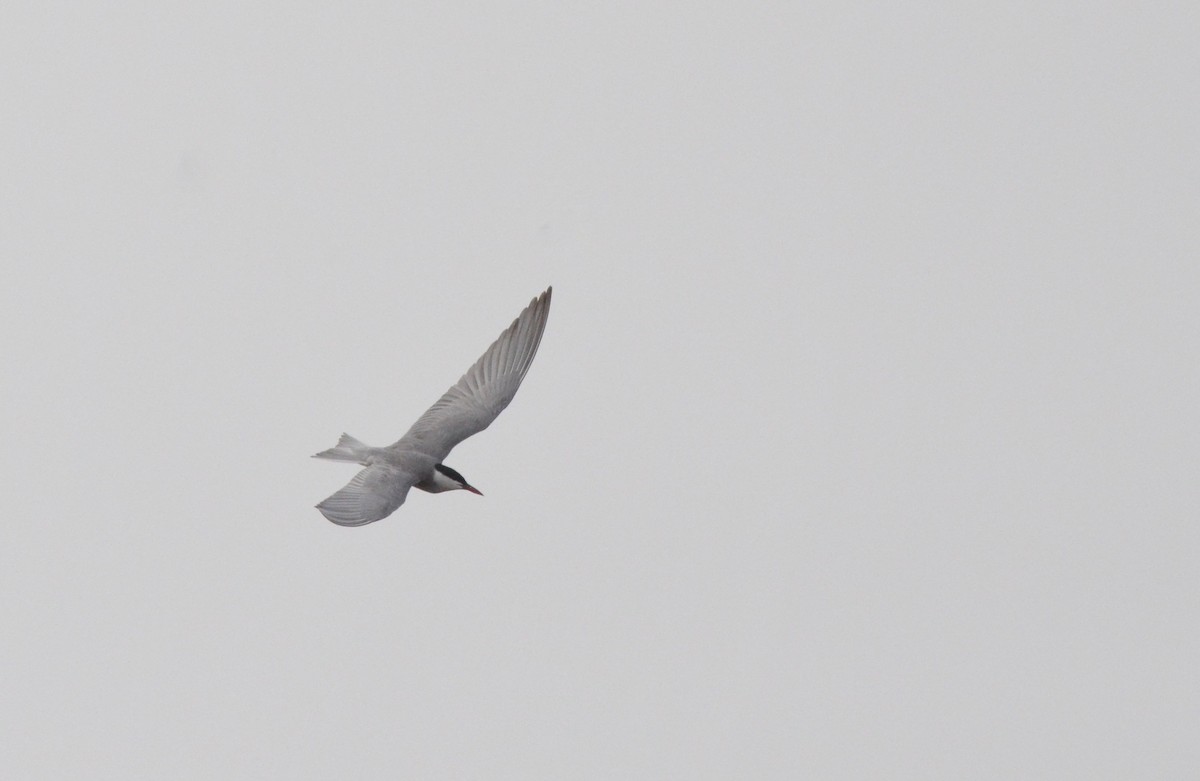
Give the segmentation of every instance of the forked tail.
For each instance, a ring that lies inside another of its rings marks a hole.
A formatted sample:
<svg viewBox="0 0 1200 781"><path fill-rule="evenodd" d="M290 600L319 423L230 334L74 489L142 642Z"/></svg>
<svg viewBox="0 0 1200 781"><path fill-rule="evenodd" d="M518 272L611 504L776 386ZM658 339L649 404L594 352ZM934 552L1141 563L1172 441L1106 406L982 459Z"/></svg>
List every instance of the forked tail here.
<svg viewBox="0 0 1200 781"><path fill-rule="evenodd" d="M352 462L365 464L365 459L371 448L350 435L343 433L339 439L337 446L314 455L313 457Z"/></svg>

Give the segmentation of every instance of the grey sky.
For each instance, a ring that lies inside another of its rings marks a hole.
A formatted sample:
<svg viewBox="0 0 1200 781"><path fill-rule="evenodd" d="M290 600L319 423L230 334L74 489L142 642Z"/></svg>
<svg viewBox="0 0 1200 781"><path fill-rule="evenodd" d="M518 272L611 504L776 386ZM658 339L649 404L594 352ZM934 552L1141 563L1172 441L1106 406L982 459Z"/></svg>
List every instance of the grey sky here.
<svg viewBox="0 0 1200 781"><path fill-rule="evenodd" d="M0 491L1 769L10 778L973 778L1190 778L1200 763L1197 354L1200 13L1156 4L827 5L527 4L448 7L402 3L11 4L0 11L0 224L4 491ZM487 496L414 494L393 517L359 530L332 526L312 507L353 475L353 467L308 459L347 431L372 444L397 439L548 283L556 298L540 353L510 409L447 459Z"/></svg>

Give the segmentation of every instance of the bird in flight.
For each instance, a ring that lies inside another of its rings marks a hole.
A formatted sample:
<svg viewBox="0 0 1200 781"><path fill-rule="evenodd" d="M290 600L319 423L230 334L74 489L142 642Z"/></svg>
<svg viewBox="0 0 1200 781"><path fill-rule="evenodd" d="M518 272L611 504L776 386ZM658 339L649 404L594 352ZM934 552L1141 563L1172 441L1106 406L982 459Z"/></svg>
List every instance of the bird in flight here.
<svg viewBox="0 0 1200 781"><path fill-rule="evenodd" d="M532 362L545 329L553 290L549 288L533 300L453 387L425 412L399 441L387 447L371 447L344 433L336 446L313 457L358 463L365 467L346 486L316 506L335 525L360 526L385 518L401 506L411 487L434 493L461 489L483 495L443 461L457 444L488 427L511 402Z"/></svg>

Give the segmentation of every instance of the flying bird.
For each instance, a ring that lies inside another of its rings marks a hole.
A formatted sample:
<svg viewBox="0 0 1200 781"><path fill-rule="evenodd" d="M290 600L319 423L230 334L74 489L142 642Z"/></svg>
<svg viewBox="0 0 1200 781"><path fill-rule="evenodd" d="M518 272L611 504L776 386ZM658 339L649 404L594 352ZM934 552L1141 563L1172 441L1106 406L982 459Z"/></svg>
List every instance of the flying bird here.
<svg viewBox="0 0 1200 781"><path fill-rule="evenodd" d="M459 473L442 462L457 444L488 427L512 400L532 362L545 329L553 290L549 288L534 299L453 387L425 412L399 441L387 447L371 447L344 433L336 446L312 457L359 463L365 467L346 486L316 506L328 520L343 526L360 526L385 518L401 506L412 486L434 494L459 489L482 495Z"/></svg>

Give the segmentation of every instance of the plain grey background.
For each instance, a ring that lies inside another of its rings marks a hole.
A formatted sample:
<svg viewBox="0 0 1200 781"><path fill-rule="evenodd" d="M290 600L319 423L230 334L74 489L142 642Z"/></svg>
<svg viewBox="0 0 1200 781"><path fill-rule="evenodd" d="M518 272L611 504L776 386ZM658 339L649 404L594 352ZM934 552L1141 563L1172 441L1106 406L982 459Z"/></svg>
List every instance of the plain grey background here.
<svg viewBox="0 0 1200 781"><path fill-rule="evenodd" d="M0 515L0 768L8 778L943 778L948 779L1193 778L1200 760L1197 352L1200 14L1187 4L1079 3L512 3L150 3L9 3L0 14L0 311L4 349ZM453 383L535 294L552 282L556 297L541 352L511 408L447 459L487 496L414 494L395 516L361 529L336 528L312 507L353 475L353 467L308 459L345 432L387 444Z"/></svg>

